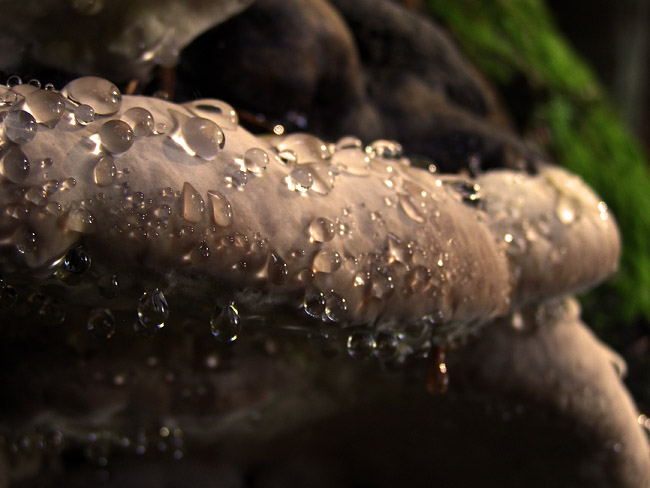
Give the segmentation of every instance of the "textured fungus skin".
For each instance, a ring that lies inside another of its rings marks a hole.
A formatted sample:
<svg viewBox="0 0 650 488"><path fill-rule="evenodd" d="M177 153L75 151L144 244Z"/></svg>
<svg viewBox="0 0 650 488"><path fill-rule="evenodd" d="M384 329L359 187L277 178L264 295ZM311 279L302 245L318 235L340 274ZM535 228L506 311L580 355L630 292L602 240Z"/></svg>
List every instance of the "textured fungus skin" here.
<svg viewBox="0 0 650 488"><path fill-rule="evenodd" d="M125 96L115 114L97 116L91 124L82 127L67 114L51 129L40 124L35 138L19 147L31 163L28 177L17 183L3 177L0 198L7 211L1 216L0 227L5 237L1 265L8 282L27 285L38 277L55 286L50 275L68 250L81 243L92 258L93 275L79 286L60 285L69 299L76 300L101 275L116 274L123 291L118 299L107 303L97 292L89 305L132 309L141 293L157 286L167 295L172 311L182 303L184 313L205 308L202 304L237 300L249 314L263 314L278 306L298 310L306 295L320 294L337 302L340 310L333 322L382 328L429 318L435 323L442 343L532 300L565 294L584 288L606 277L616 266L620 244L616 227L602 203L576 178L559 169L544 166L536 177L508 171L495 171L473 180L416 169L400 156L365 153L357 147L331 151L313 136L297 135L278 140L260 140L209 106L230 110L223 102L198 101L180 106L162 100ZM149 110L160 133L134 138L131 148L120 154L109 153L98 134L102 126L135 106ZM223 128L225 143L209 161L193 153L184 125L193 117L211 118ZM112 158L117 174L110 184L96 185L96 166L102 157ZM266 168L247 172L243 154L256 147L268 154ZM313 239L309 226L318 218L329 220L334 233L322 242ZM226 226L218 225L221 206L214 209L209 191L228 200L232 214ZM578 214L569 224L557 220L558 198L568 198ZM36 203L29 200L29 188L40 188L54 180L60 188ZM34 248L20 254L21 238L34 232ZM299 171L314 183L296 187L294 173ZM285 162L276 153L292 149L298 160ZM50 157L52 165L41 169L38 162ZM246 178L246 183L237 188L236 179ZM20 101L9 109L21 109ZM49 207L59 204L61 213Z"/></svg>

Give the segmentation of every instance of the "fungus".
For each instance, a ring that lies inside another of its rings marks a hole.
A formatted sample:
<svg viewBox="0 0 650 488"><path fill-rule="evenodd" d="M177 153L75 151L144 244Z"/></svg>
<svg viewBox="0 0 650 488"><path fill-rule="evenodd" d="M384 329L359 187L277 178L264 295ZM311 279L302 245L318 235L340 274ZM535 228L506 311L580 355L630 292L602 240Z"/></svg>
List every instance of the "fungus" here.
<svg viewBox="0 0 650 488"><path fill-rule="evenodd" d="M621 394L624 416L600 441L616 440L639 477L647 467L647 446L633 418L634 408L608 362L614 358L579 326L575 306L563 298L603 280L616 269L620 246L617 228L606 207L580 179L557 167L541 166L536 176L508 170L490 171L476 178L432 172L413 167L395 142L377 141L364 149L353 137L329 144L307 133L263 139L243 130L232 107L219 100L199 100L183 104L139 96L121 96L110 82L95 77L74 80L59 93L22 85L2 88L3 143L0 164L0 252L3 362L4 416L14 426L3 442L14 462L12 478L33 475L43 454L20 457L21 447L14 434L33 440L46 425L64 437L67 446L81 444L100 467L124 434L124 449L150 449L151 443L138 441L139 430L158 422L164 449L183 454L169 434L182 423L188 438L221 445L235 437L242 445L277 441L292 430L368 400L411 389L360 360L374 358L388 370L413 363L416 376L431 348L459 344L486 328L476 343L492 344L502 361L493 368L517 367L515 362L530 353L532 375L546 369L555 379L540 380L539 403L581 416L605 402ZM525 371L511 375L489 371L478 384L539 401ZM576 394L606 369L607 387L596 385L584 408L572 406ZM574 342L597 358L554 362L550 349L565 358ZM460 379L475 364L461 349L456 360ZM537 325L530 337L506 338L516 330L530 328ZM554 381L566 386L560 400L549 393ZM518 340L525 343L510 356L501 353ZM264 425L251 428L249 415L262 416ZM341 358L328 363L320 352ZM326 377L326 389L312 388ZM222 371L220 361L233 362Z"/></svg>

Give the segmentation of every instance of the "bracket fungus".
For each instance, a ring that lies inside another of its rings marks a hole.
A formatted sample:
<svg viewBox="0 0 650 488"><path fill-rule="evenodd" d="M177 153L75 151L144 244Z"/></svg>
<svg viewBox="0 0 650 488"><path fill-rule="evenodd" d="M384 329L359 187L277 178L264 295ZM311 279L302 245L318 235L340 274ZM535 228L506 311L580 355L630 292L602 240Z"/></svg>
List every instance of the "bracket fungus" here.
<svg viewBox="0 0 650 488"><path fill-rule="evenodd" d="M391 405L395 394L416 395L415 410L426 404L423 424L434 430L431 412L445 410L445 399L433 399L402 383L408 363L418 376L431 348L464 343L478 333L475 358L461 346L452 362L470 386L477 356L492 361L480 343L493 344L498 361L491 368L513 368L512 374L485 372L478 383L507 396L531 390L527 397L578 420L588 416L592 403L600 406L601 418L613 413L604 404L617 395L626 415L605 434L589 419L582 422L599 431L595 457L622 456L633 467L615 480L647 480L648 448L634 416L634 408L609 362L621 363L591 336L580 343L587 355L597 349L599 360L560 360L572 353L556 335L585 336L574 306L563 297L601 281L616 269L620 243L616 225L605 204L578 178L557 167L542 165L536 174L497 169L475 177L437 173L414 167L396 142L378 140L365 147L352 136L329 144L309 134L262 138L243 130L229 104L210 99L181 104L139 96L122 96L110 82L92 77L74 80L59 92L25 85L1 88L0 232L2 385L3 451L7 480L40 479L38 473L66 473L54 459L78 446L101 469L110 458L159 449L183 458L183 442L226 449L233 464L246 465L245 444L263 461L259 443L277 443L294 430L371 399ZM553 378L540 377L538 394L516 362L529 360L533 376L544 370ZM609 386L592 385L590 399L576 399L603 369ZM511 356L503 352L516 340L525 342ZM551 394L553 381L561 387L561 399ZM374 467L373 481L384 468ZM503 339L516 331L518 339Z"/></svg>

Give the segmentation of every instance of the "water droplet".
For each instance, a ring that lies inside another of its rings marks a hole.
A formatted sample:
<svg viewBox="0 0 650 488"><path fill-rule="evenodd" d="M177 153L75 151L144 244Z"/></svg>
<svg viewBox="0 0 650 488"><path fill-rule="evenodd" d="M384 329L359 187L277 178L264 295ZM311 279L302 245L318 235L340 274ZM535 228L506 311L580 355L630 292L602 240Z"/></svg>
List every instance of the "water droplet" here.
<svg viewBox="0 0 650 488"><path fill-rule="evenodd" d="M202 221L205 207L204 201L196 189L189 183L185 182L183 186L183 216L189 223L198 223Z"/></svg>
<svg viewBox="0 0 650 488"><path fill-rule="evenodd" d="M360 149L362 146L362 141L354 136L345 136L338 140L335 146L337 151L345 149L355 148Z"/></svg>
<svg viewBox="0 0 650 488"><path fill-rule="evenodd" d="M115 333L116 329L114 316L109 309L94 309L91 313L87 323L87 330L97 338L110 339Z"/></svg>
<svg viewBox="0 0 650 488"><path fill-rule="evenodd" d="M398 345L398 340L397 336L393 331L387 330L383 330L376 333L375 338L376 344L375 355L379 358L385 360L391 359L396 356Z"/></svg>
<svg viewBox="0 0 650 488"><path fill-rule="evenodd" d="M134 133L131 127L125 122L121 120L110 120L103 124L98 133L104 148L111 153L122 153L130 149L133 144Z"/></svg>
<svg viewBox="0 0 650 488"><path fill-rule="evenodd" d="M18 86L22 84L22 80L19 76L15 75L12 75L7 79L6 84L7 87L12 88Z"/></svg>
<svg viewBox="0 0 650 488"><path fill-rule="evenodd" d="M467 204L471 206L478 207L481 203L480 186L467 180L459 181L452 182L452 189L461 195L462 202Z"/></svg>
<svg viewBox="0 0 650 488"><path fill-rule="evenodd" d="M313 183L313 178L311 172L307 168L303 167L297 167L291 171L290 175L286 177L285 181L286 181L288 186L291 191L296 191L304 193L310 189Z"/></svg>
<svg viewBox="0 0 650 488"><path fill-rule="evenodd" d="M310 242L329 242L336 236L336 230L334 224L329 219L322 217L317 217L310 223L309 228Z"/></svg>
<svg viewBox="0 0 650 488"><path fill-rule="evenodd" d="M0 167L0 174L9 180L14 183L20 183L26 179L30 171L30 163L26 156L20 148L16 146L10 146L3 155Z"/></svg>
<svg viewBox="0 0 650 488"><path fill-rule="evenodd" d="M4 117L3 124L5 136L12 142L19 144L25 144L31 141L35 136L38 128L37 123L33 116L28 112L20 110L10 112Z"/></svg>
<svg viewBox="0 0 650 488"><path fill-rule="evenodd" d="M154 120L152 114L147 110L141 107L132 107L124 112L120 118L127 123L133 130L135 137L145 137L151 134L154 128Z"/></svg>
<svg viewBox="0 0 650 488"><path fill-rule="evenodd" d="M62 118L64 111L64 105L63 100L60 94L53 91L39 90L26 97L25 105L27 109L38 123L42 123L52 129Z"/></svg>
<svg viewBox="0 0 650 488"><path fill-rule="evenodd" d="M95 117L95 110L89 105L85 104L81 104L75 108L73 114L76 122L83 126L87 125L93 122Z"/></svg>
<svg viewBox="0 0 650 488"><path fill-rule="evenodd" d="M91 257L82 246L78 246L69 250L64 256L60 265L55 274L61 281L69 285L75 285L81 282L83 278L83 276L91 266Z"/></svg>
<svg viewBox="0 0 650 488"><path fill-rule="evenodd" d="M206 160L211 160L215 158L218 151L224 147L225 141L225 135L219 126L211 120L199 117L193 117L188 119L183 123L182 130L182 135L188 146L192 150L200 157Z"/></svg>
<svg viewBox="0 0 650 488"><path fill-rule="evenodd" d="M36 249L38 244L38 240L36 235L31 229L24 227L19 228L14 237L14 239L17 251L23 254L28 254L34 252Z"/></svg>
<svg viewBox="0 0 650 488"><path fill-rule="evenodd" d="M100 187L105 187L110 185L114 182L117 172L113 159L109 154L100 158L96 164L93 173L95 184Z"/></svg>
<svg viewBox="0 0 650 488"><path fill-rule="evenodd" d="M224 178L228 186L234 188L239 189L243 189L247 182L248 178L246 172L241 170L236 164L229 164L224 171Z"/></svg>
<svg viewBox="0 0 650 488"><path fill-rule="evenodd" d="M346 173L357 176L367 176L370 174L369 167L369 156L359 149L355 148L351 148L349 149L343 149L335 153L332 157L332 163L340 168Z"/></svg>
<svg viewBox="0 0 650 488"><path fill-rule="evenodd" d="M70 209L65 221L65 225L68 230L83 233L89 233L95 230L95 220L91 213L82 208L74 206Z"/></svg>
<svg viewBox="0 0 650 488"><path fill-rule="evenodd" d="M277 285L281 285L285 283L287 279L288 275L288 268L286 263L279 255L272 251L269 256L269 260L267 268L267 272L269 281L273 284Z"/></svg>
<svg viewBox="0 0 650 488"><path fill-rule="evenodd" d="M263 149L257 148L253 148L248 150L244 153L244 163L247 171L255 173L259 173L265 169L269 161L269 157L267 153Z"/></svg>
<svg viewBox="0 0 650 488"><path fill-rule="evenodd" d="M137 309L138 323L137 331L146 336L151 336L158 330L163 328L169 315L169 308L165 297L162 291L155 287L153 290L144 292L139 301Z"/></svg>
<svg viewBox="0 0 650 488"><path fill-rule="evenodd" d="M314 272L332 273L338 270L341 265L341 258L338 252L330 249L322 249L317 251L313 259L312 268Z"/></svg>
<svg viewBox="0 0 650 488"><path fill-rule="evenodd" d="M419 209L414 205L410 197L403 194L399 194L398 199L400 207L409 218L414 221L418 223L423 223L425 220Z"/></svg>
<svg viewBox="0 0 650 488"><path fill-rule="evenodd" d="M235 307L233 302L231 302L225 307L216 306L210 319L210 329L213 336L221 343L231 343L235 341L240 333L241 328L239 312Z"/></svg>
<svg viewBox="0 0 650 488"><path fill-rule="evenodd" d="M303 300L302 307L307 314L312 317L317 318L321 317L325 310L325 297L321 292L313 290L309 290Z"/></svg>
<svg viewBox="0 0 650 488"><path fill-rule="evenodd" d="M371 332L367 331L355 331L348 336L347 347L348 354L356 359L369 359L373 354L376 347L376 342Z"/></svg>
<svg viewBox="0 0 650 488"><path fill-rule="evenodd" d="M377 140L369 144L371 145L366 148L366 152L372 157L378 157L388 159L392 159L397 158L401 156L403 151L402 146L398 142L387 140Z"/></svg>
<svg viewBox="0 0 650 488"><path fill-rule="evenodd" d="M580 216L580 205L577 200L559 192L555 206L555 213L559 221L566 226L573 224Z"/></svg>
<svg viewBox="0 0 650 488"><path fill-rule="evenodd" d="M301 164L313 162L317 162L330 156L329 150L326 144L320 139L312 135L300 133L296 133L283 138L276 146L279 152L292 151L297 159L297 163Z"/></svg>
<svg viewBox="0 0 650 488"><path fill-rule="evenodd" d="M226 227L230 225L232 221L232 206L226 197L222 194L216 191L208 191L208 197L211 204L213 220L215 224L221 227Z"/></svg>
<svg viewBox="0 0 650 488"><path fill-rule="evenodd" d="M220 100L212 99L205 99L195 102L190 102L183 105L189 106L191 110L201 116L212 119L216 118L219 126L227 130L236 130L238 123L238 116L232 106Z"/></svg>
<svg viewBox="0 0 650 488"><path fill-rule="evenodd" d="M122 96L120 92L114 84L104 79L92 76L88 76L75 79L66 85L61 91L63 95L80 104L85 104L91 106L97 115L107 115L115 113L120 109Z"/></svg>
<svg viewBox="0 0 650 488"><path fill-rule="evenodd" d="M36 205L41 206L45 205L47 201L46 197L47 197L46 191L43 187L35 186L31 186L25 193L25 199L30 202Z"/></svg>
<svg viewBox="0 0 650 488"><path fill-rule="evenodd" d="M347 304L345 299L339 295L333 292L329 292L324 295L325 301L325 315L330 321L334 322L338 322L342 320L347 310Z"/></svg>
<svg viewBox="0 0 650 488"><path fill-rule="evenodd" d="M117 275L112 274L103 276L99 281L98 285L100 293L103 297L107 299L111 299L117 297L120 292L120 288L118 280Z"/></svg>

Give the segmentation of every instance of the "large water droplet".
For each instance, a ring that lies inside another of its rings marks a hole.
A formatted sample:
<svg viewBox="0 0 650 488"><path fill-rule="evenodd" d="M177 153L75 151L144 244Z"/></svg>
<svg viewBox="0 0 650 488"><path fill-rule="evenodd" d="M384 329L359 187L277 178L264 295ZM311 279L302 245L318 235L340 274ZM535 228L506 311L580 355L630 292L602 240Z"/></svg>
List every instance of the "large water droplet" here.
<svg viewBox="0 0 650 488"><path fill-rule="evenodd" d="M230 343L235 341L240 333L241 327L239 313L232 301L227 306L223 307L217 306L213 312L210 321L210 329L213 336L221 343Z"/></svg>
<svg viewBox="0 0 650 488"><path fill-rule="evenodd" d="M118 111L121 105L121 93L115 85L107 80L97 77L89 76L76 79L67 84L60 92L77 103L90 105L94 110L96 114L103 115L107 115L112 114Z"/></svg>
<svg viewBox="0 0 650 488"><path fill-rule="evenodd" d="M318 217L311 221L309 226L309 230L310 240L313 242L326 242L330 241L334 238L336 234L336 230L334 225L329 219L322 217Z"/></svg>
<svg viewBox="0 0 650 488"><path fill-rule="evenodd" d="M153 290L144 292L139 301L137 309L138 321L138 331L144 335L151 335L158 330L163 328L169 315L169 308L165 297L162 291L155 287Z"/></svg>
<svg viewBox="0 0 650 488"><path fill-rule="evenodd" d="M202 100L188 103L183 105L190 107L191 111L207 118L216 119L219 126L227 130L236 130L238 123L238 117L232 106L220 100L212 99L204 99Z"/></svg>
<svg viewBox="0 0 650 488"><path fill-rule="evenodd" d="M185 182L183 186L183 216L189 223L200 223L203 217L205 206L203 199L195 188L189 183Z"/></svg>
<svg viewBox="0 0 650 488"><path fill-rule="evenodd" d="M290 190L299 192L303 193L309 190L313 183L313 178L311 172L307 168L303 167L297 167L291 171L290 175L285 179Z"/></svg>
<svg viewBox="0 0 650 488"><path fill-rule="evenodd" d="M324 294L320 292L315 290L310 290L306 295L302 303L302 307L307 314L312 317L317 318L321 317L325 310L325 299Z"/></svg>
<svg viewBox="0 0 650 488"><path fill-rule="evenodd" d="M84 273L87 272L91 265L91 257L82 246L78 246L71 249L64 255L60 266L55 274L61 281L69 285L76 285L82 281Z"/></svg>
<svg viewBox="0 0 650 488"><path fill-rule="evenodd" d="M100 158L96 164L93 173L95 184L100 187L105 187L110 185L114 182L117 172L113 159L109 154Z"/></svg>
<svg viewBox="0 0 650 488"><path fill-rule="evenodd" d="M37 122L52 128L61 120L64 112L64 105L63 100L59 93L53 91L39 90L27 96L25 103L27 109L32 115Z"/></svg>
<svg viewBox="0 0 650 488"><path fill-rule="evenodd" d="M20 110L10 112L5 116L3 121L4 133L7 139L17 144L25 144L31 141L35 136L38 128L37 123L33 116L28 112Z"/></svg>
<svg viewBox="0 0 650 488"><path fill-rule="evenodd" d="M97 338L105 339L109 339L114 335L116 330L115 323L115 318L109 309L95 309L90 314L87 325L87 329L91 334Z"/></svg>
<svg viewBox="0 0 650 488"><path fill-rule="evenodd" d="M263 149L257 148L251 148L244 153L244 163L247 171L255 173L259 173L265 169L269 161L269 157L267 153Z"/></svg>
<svg viewBox="0 0 650 488"><path fill-rule="evenodd" d="M400 157L403 151L401 144L395 141L385 140L376 140L369 145L366 149L366 152L372 157L378 157L387 159Z"/></svg>
<svg viewBox="0 0 650 488"><path fill-rule="evenodd" d="M332 163L340 168L346 173L357 176L367 176L370 174L369 167L369 156L359 149L353 148L338 150L332 157Z"/></svg>
<svg viewBox="0 0 650 488"><path fill-rule="evenodd" d="M324 312L326 317L333 322L338 322L342 320L347 310L347 303L345 299L339 295L333 292L329 292L325 294L325 308Z"/></svg>
<svg viewBox="0 0 650 488"><path fill-rule="evenodd" d="M313 260L312 267L314 272L331 273L337 271L341 265L341 258L338 252L330 249L320 249L315 255Z"/></svg>
<svg viewBox="0 0 650 488"><path fill-rule="evenodd" d="M218 151L224 147L225 141L225 135L219 126L211 120L200 117L188 118L183 124L182 129L182 135L188 146L192 150L200 157L206 160L211 160L215 158Z"/></svg>
<svg viewBox="0 0 650 488"><path fill-rule="evenodd" d="M347 350L349 355L357 359L366 359L372 356L376 347L376 342L371 332L367 331L355 331L348 336L347 345Z"/></svg>
<svg viewBox="0 0 650 488"><path fill-rule="evenodd" d="M226 197L222 194L216 191L208 191L208 196L212 209L213 220L215 224L221 227L226 227L230 225L232 221L232 206Z"/></svg>
<svg viewBox="0 0 650 488"><path fill-rule="evenodd" d="M132 107L124 112L120 118L129 125L133 130L135 137L145 137L151 134L154 128L154 120L152 114L147 110L141 107Z"/></svg>
<svg viewBox="0 0 650 488"><path fill-rule="evenodd" d="M283 139L276 146L279 152L292 151L296 157L298 164L302 164L306 163L315 162L328 158L330 155L327 145L320 139L312 135L300 133L296 133L288 136Z"/></svg>
<svg viewBox="0 0 650 488"><path fill-rule="evenodd" d="M89 105L85 104L81 104L75 108L73 113L76 122L83 126L87 125L93 122L95 117L95 112L93 108Z"/></svg>
<svg viewBox="0 0 650 488"><path fill-rule="evenodd" d="M125 122L121 120L110 120L103 124L99 131L99 134L102 144L106 150L112 153L122 153L132 148L134 135L132 128Z"/></svg>
<svg viewBox="0 0 650 488"><path fill-rule="evenodd" d="M4 153L0 167L0 174L9 180L14 183L20 183L26 179L29 174L30 168L30 163L26 156L20 148L12 145Z"/></svg>

